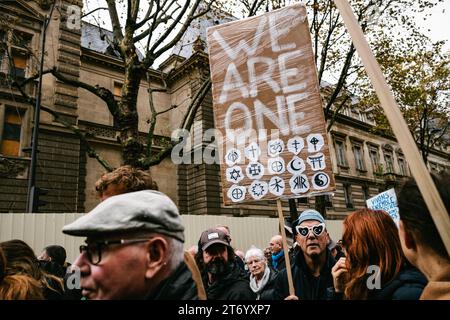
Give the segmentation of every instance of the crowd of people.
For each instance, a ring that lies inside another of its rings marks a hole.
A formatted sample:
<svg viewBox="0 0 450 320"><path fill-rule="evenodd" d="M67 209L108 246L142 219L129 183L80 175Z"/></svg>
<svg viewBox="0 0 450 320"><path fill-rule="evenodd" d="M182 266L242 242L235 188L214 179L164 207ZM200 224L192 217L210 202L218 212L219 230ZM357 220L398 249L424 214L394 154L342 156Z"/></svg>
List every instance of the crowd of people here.
<svg viewBox="0 0 450 320"><path fill-rule="evenodd" d="M223 225L211 227L200 234L197 245L184 251L184 227L177 207L168 196L158 191L157 185L146 172L126 166L105 175L97 182L96 187L101 203L91 211L63 228L63 234L85 238L85 244L80 246L80 254L73 264L66 262L66 249L57 245L49 245L37 256L29 245L20 240L0 242L0 300L25 299L119 299L188 300L388 300L450 299L450 258L415 181L409 178L397 191L400 220L399 227L386 212L361 208L347 216L343 223L342 239L335 241L329 236L325 219L318 211L311 209L304 210L293 224L294 246L289 249L290 268L286 268L284 241L279 234L269 239L267 248L252 247L244 253L232 247L230 229ZM450 177L447 171L438 176L433 175L433 179L448 212L450 206L449 187ZM79 277L79 287L68 286L68 278ZM288 272L292 275L294 293L289 289Z"/></svg>

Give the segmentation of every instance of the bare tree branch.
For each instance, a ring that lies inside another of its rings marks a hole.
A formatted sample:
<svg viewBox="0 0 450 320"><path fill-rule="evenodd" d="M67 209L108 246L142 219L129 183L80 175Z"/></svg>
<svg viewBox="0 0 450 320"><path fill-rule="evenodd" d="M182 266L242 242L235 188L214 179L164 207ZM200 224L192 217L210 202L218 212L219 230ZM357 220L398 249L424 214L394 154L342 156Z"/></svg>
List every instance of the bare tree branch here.
<svg viewBox="0 0 450 320"><path fill-rule="evenodd" d="M97 8L81 16L81 18L83 18L97 11L102 10L109 10L108 8L104 7L101 7Z"/></svg>
<svg viewBox="0 0 450 320"><path fill-rule="evenodd" d="M113 169L106 160L101 157L90 144L87 139L85 134L80 130L78 126L75 126L64 120L60 115L60 114L50 108L40 104L40 110L41 110L50 114L54 117L55 121L63 125L70 130L79 138L81 143L86 147L86 151L89 157L94 158L108 171L112 171ZM18 89L21 94L29 104L35 108L36 100L25 93L22 88L17 82L13 82L13 85Z"/></svg>
<svg viewBox="0 0 450 320"><path fill-rule="evenodd" d="M211 87L211 81L209 77L208 78L208 79L204 81L201 87L196 94L191 104L191 108L186 113L182 123L182 129L184 129L189 130L191 127L195 117L195 115L204 98L207 94L209 91Z"/></svg>
<svg viewBox="0 0 450 320"><path fill-rule="evenodd" d="M146 22L153 18L153 15L156 15L157 11L156 10L154 14L151 14L152 10L153 10L153 6L155 2L155 1L151 1L150 2L149 7L146 14L142 20L142 21L136 23L136 29L138 29L144 26ZM159 3L159 0L156 1L158 3Z"/></svg>
<svg viewBox="0 0 450 320"><path fill-rule="evenodd" d="M116 6L116 2L113 0L106 0L109 10L111 22L116 43L116 44L120 44L122 41L124 37L121 28L120 22L117 11Z"/></svg>
<svg viewBox="0 0 450 320"><path fill-rule="evenodd" d="M167 39L179 22L186 12L189 6L191 0L187 0L184 5L177 17L176 17L172 23L163 34L153 45L149 50L152 54L164 40ZM184 31L188 28L183 28L186 24L187 22L188 26L192 20L190 19L197 8L199 3L200 3L200 0L196 0L196 2L188 16L186 21L179 33L185 34L184 33ZM169 43L171 43L170 47L174 46L173 45L172 42ZM159 55L155 54L156 58ZM178 40L175 42L174 43L178 42Z"/></svg>

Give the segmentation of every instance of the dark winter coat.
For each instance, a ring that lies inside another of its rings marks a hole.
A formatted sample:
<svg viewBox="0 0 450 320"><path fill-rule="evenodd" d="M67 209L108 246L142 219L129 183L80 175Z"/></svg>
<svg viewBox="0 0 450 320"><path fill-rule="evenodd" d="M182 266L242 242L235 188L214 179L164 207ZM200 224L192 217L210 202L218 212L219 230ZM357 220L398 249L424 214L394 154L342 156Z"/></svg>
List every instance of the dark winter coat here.
<svg viewBox="0 0 450 320"><path fill-rule="evenodd" d="M368 299L373 300L419 300L420 297L424 288L427 284L427 280L423 274L417 269L411 266L405 266L395 278L385 285L382 289L373 291L369 293Z"/></svg>
<svg viewBox="0 0 450 320"><path fill-rule="evenodd" d="M211 284L208 283L208 277L205 271L202 276L203 282L207 296L207 300L255 300L256 296L250 288L249 283L248 277L235 262L234 262L229 265L229 272L223 277Z"/></svg>
<svg viewBox="0 0 450 320"><path fill-rule="evenodd" d="M192 274L185 263L186 262L182 262L172 274L166 279L162 281L159 285L153 292L153 293L146 297L147 300L198 300L197 287L192 277Z"/></svg>
<svg viewBox="0 0 450 320"><path fill-rule="evenodd" d="M367 299L370 300L419 300L420 297L424 288L427 284L427 280L423 274L416 268L408 265L405 265L396 277L388 283L383 286L383 288L379 289L370 290ZM335 293L330 287L329 294L330 299L337 300L343 299L343 293Z"/></svg>
<svg viewBox="0 0 450 320"><path fill-rule="evenodd" d="M271 269L268 282L266 284L260 294L259 300L274 300L275 282L278 272Z"/></svg>
<svg viewBox="0 0 450 320"><path fill-rule="evenodd" d="M314 277L307 267L303 252L299 251L293 260L292 267L292 276L294 284L295 294L300 300L326 300L328 297L327 288L333 287L333 279L331 274L331 270L335 263L335 261L328 249L326 252L326 261L320 272L320 277ZM289 289L286 269L279 272L275 281L274 299L278 300L282 300L289 296Z"/></svg>
<svg viewBox="0 0 450 320"><path fill-rule="evenodd" d="M273 266L273 261L271 257L269 260L269 265L271 269L276 271L280 271L286 268L286 263L285 259L284 254L277 260L277 265L275 269Z"/></svg>

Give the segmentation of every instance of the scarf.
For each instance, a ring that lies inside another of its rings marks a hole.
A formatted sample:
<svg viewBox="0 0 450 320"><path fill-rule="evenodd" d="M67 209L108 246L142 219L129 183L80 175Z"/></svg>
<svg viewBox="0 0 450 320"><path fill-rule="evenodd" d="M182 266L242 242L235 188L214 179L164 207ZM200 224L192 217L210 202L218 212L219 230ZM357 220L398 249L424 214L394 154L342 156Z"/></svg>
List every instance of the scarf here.
<svg viewBox="0 0 450 320"><path fill-rule="evenodd" d="M270 275L270 268L266 265L263 276L259 282L259 285L255 276L251 275L250 278L250 288L251 288L253 292L257 294L257 300L259 300L260 296L260 292L263 290L269 279Z"/></svg>
<svg viewBox="0 0 450 320"><path fill-rule="evenodd" d="M278 254L274 255L273 253L272 256L272 265L274 269L276 269L278 264L278 260L284 255L284 251L282 249Z"/></svg>

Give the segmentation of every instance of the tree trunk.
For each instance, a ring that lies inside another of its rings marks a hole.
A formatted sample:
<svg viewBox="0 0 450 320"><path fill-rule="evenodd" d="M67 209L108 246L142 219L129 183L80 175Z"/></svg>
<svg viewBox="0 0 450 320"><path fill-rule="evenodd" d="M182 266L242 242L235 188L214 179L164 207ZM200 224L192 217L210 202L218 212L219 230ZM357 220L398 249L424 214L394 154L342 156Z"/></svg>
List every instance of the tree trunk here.
<svg viewBox="0 0 450 320"><path fill-rule="evenodd" d="M119 119L116 119L118 127L120 128L120 142L123 149L122 154L124 164L130 165L136 167L140 167L141 159L143 156L144 147L139 136L139 119L137 107L137 98L141 80L145 73L139 67L139 61L136 55L131 58L125 60L125 77L122 92L122 97L120 103L119 102L120 114Z"/></svg>

